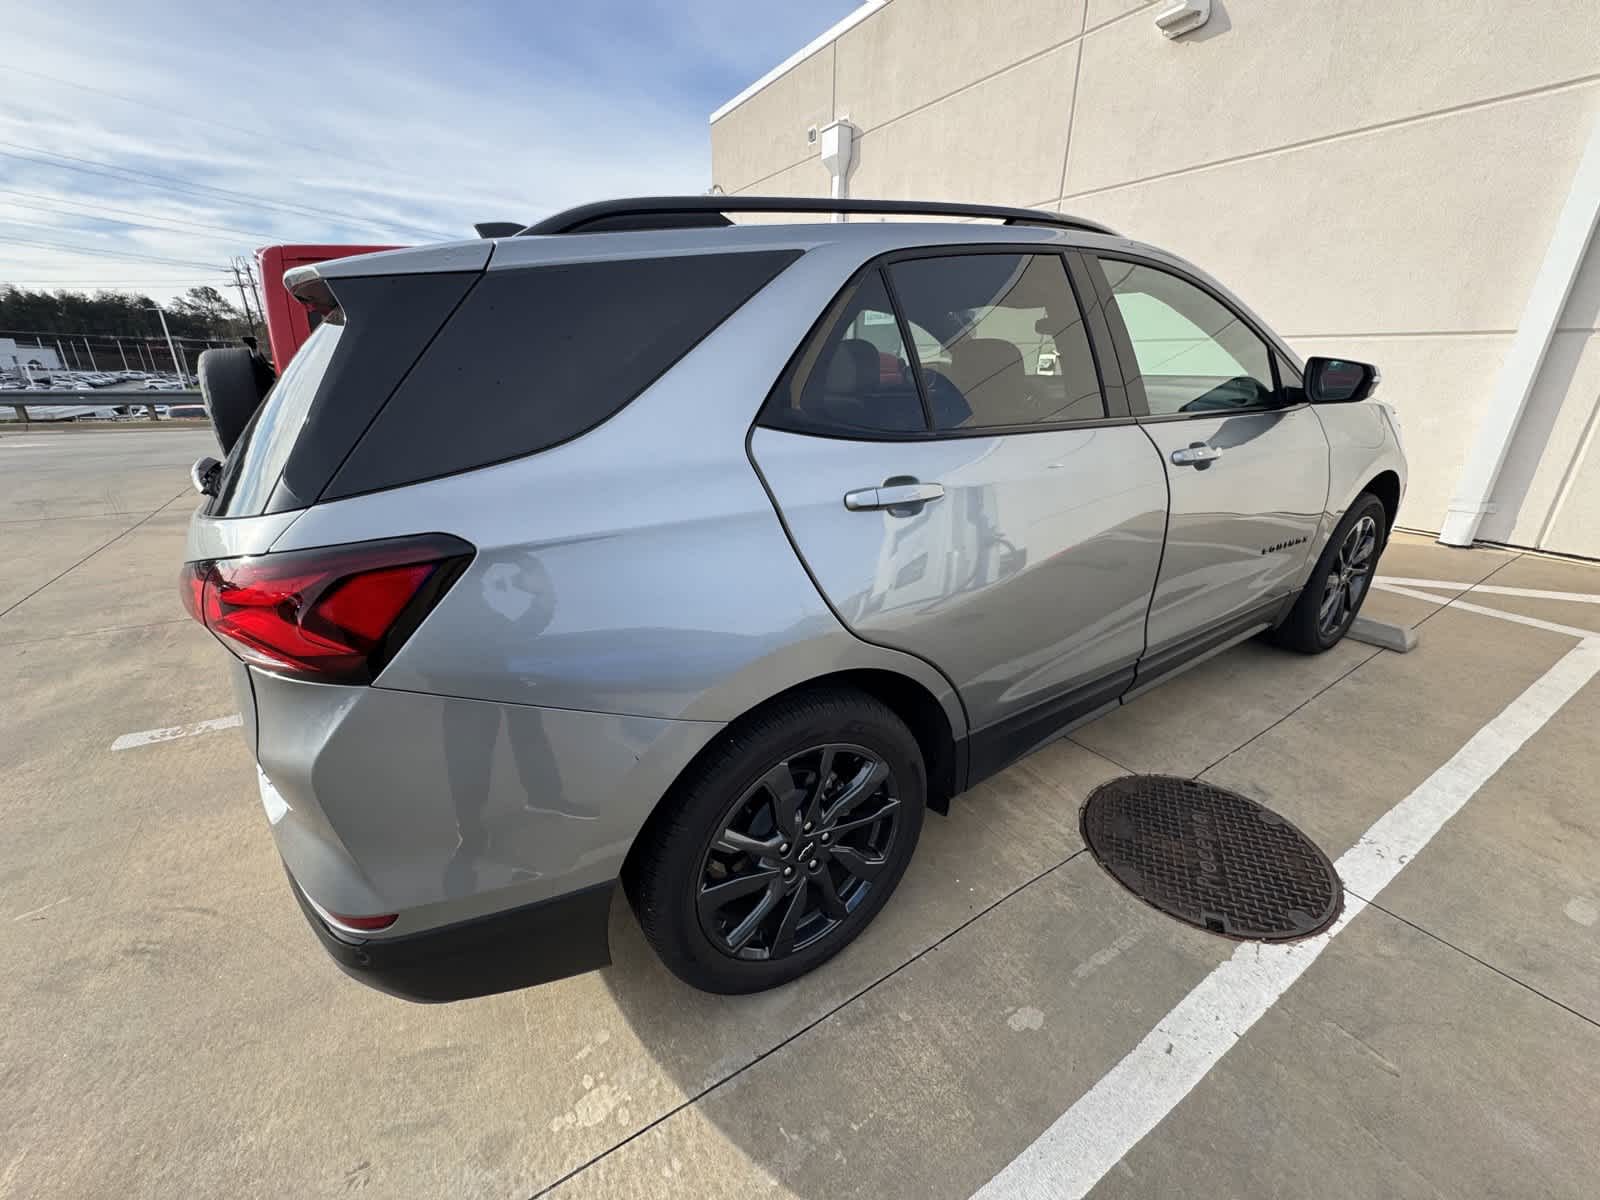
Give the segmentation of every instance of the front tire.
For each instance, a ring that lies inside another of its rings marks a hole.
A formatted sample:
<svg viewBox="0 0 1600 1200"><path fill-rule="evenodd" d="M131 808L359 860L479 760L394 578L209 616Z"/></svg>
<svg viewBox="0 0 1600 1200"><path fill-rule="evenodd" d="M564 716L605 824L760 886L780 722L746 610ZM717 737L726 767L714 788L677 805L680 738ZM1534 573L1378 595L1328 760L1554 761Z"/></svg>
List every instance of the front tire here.
<svg viewBox="0 0 1600 1200"><path fill-rule="evenodd" d="M1365 492L1356 499L1334 531L1290 614L1273 632L1274 642L1309 655L1330 649L1345 637L1369 590L1387 535L1386 509L1378 498Z"/></svg>
<svg viewBox="0 0 1600 1200"><path fill-rule="evenodd" d="M815 968L849 944L884 906L905 871L920 832L926 801L926 771L916 739L893 711L869 696L845 689L825 689L790 697L732 728L710 754L692 767L642 834L626 883L647 940L672 972L697 989L728 994L759 991L787 982Z"/></svg>

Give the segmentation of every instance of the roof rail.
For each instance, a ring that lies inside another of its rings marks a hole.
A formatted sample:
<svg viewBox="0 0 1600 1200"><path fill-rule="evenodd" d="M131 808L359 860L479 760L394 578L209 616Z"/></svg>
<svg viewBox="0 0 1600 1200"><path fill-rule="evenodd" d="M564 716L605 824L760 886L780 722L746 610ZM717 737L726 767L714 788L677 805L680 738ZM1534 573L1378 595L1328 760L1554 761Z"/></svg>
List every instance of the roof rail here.
<svg viewBox="0 0 1600 1200"><path fill-rule="evenodd" d="M731 225L727 213L812 213L878 215L916 215L994 219L1009 225L1035 225L1115 235L1115 231L1098 222L1043 210L954 202L709 195L617 199L582 205L555 214L523 229L518 236L722 226Z"/></svg>

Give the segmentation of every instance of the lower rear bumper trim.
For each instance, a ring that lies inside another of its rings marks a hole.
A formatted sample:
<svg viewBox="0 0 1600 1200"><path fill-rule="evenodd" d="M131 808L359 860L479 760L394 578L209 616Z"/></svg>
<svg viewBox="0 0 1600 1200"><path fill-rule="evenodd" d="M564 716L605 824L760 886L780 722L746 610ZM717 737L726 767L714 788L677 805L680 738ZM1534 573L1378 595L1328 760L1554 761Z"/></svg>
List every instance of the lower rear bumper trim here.
<svg viewBox="0 0 1600 1200"><path fill-rule="evenodd" d="M538 985L609 965L608 916L616 881L609 881L558 897L468 921L397 937L353 942L332 932L291 875L289 880L298 904L324 948L346 974L380 991L418 1003L438 1003L483 996Z"/></svg>

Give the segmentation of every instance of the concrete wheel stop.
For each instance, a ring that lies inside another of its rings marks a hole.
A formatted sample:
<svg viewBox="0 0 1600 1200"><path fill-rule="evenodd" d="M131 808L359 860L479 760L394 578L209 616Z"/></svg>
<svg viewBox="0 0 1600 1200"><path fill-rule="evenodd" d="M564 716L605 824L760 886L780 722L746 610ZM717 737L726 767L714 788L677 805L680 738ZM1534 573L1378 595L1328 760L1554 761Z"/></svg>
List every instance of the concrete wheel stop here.
<svg viewBox="0 0 1600 1200"><path fill-rule="evenodd" d="M1376 620L1357 614L1347 632L1347 636L1357 641L1402 653L1409 652L1417 646L1419 638L1415 628Z"/></svg>

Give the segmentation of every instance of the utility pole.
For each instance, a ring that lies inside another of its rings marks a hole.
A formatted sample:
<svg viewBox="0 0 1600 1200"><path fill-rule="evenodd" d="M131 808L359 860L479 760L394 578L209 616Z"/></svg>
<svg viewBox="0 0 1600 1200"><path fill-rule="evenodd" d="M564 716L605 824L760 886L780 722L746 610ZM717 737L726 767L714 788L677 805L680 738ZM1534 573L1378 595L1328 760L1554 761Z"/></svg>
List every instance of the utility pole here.
<svg viewBox="0 0 1600 1200"><path fill-rule="evenodd" d="M158 306L151 306L158 314L162 328L180 383L187 384L188 380L185 364L178 354L177 348L166 322L164 311Z"/></svg>
<svg viewBox="0 0 1600 1200"><path fill-rule="evenodd" d="M256 310L260 317L260 331L258 335L259 345L258 350L270 361L272 357L270 325L266 311L263 293L254 275L250 257L243 257L243 264L246 278L250 285L251 292L255 299Z"/></svg>
<svg viewBox="0 0 1600 1200"><path fill-rule="evenodd" d="M245 276L250 285L251 291L255 298L257 312L261 315L263 325L265 325L266 319L264 300L259 286L254 275L250 260L247 256L243 260Z"/></svg>
<svg viewBox="0 0 1600 1200"><path fill-rule="evenodd" d="M232 270L248 324L253 335L259 336L259 332L257 322L246 294L244 283L240 273L239 259L232 262Z"/></svg>

